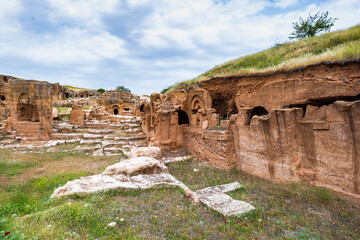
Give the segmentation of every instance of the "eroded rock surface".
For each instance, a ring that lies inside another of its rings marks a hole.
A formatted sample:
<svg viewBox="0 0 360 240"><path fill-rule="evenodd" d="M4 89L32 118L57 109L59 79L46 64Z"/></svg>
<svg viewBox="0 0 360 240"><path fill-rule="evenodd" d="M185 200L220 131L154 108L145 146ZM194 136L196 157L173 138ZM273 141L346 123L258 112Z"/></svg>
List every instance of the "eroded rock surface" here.
<svg viewBox="0 0 360 240"><path fill-rule="evenodd" d="M94 193L106 190L123 188L130 189L135 189L139 188L144 189L151 188L157 185L162 185L162 184L181 187L183 189L188 189L188 187L176 179L170 174L168 172L167 167L154 158L144 157L140 157L123 161L108 167L102 174L87 177L83 177L77 180L68 182L66 185L55 190L52 197L56 197L75 194L85 194Z"/></svg>
<svg viewBox="0 0 360 240"><path fill-rule="evenodd" d="M160 160L162 156L161 151L162 150L158 147L139 147L137 148L132 148L130 152L130 158L141 157L141 156L152 157L156 159Z"/></svg>

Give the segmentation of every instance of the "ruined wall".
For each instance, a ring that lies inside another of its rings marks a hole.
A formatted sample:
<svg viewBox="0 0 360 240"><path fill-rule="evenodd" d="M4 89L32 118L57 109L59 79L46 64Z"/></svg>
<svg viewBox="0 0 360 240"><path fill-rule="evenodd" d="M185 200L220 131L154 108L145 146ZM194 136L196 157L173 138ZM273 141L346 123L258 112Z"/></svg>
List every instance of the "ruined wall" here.
<svg viewBox="0 0 360 240"><path fill-rule="evenodd" d="M105 107L105 109L109 114L114 115L135 115L136 109L136 104L138 103L139 99L139 98L128 92L121 90L113 90L111 91L107 91L100 95L97 100L97 105Z"/></svg>
<svg viewBox="0 0 360 240"><path fill-rule="evenodd" d="M321 110L303 118L303 109L297 108L275 110L266 116L255 116L248 126L245 121L245 113L237 117L234 131L237 154L237 168L257 176L273 180L304 181L326 187L352 195L360 194L359 181L360 177L359 166L360 161L359 154L360 146L359 142L360 138L359 130L360 126L360 101L350 102L338 101L325 107L325 117L320 119L319 114Z"/></svg>
<svg viewBox="0 0 360 240"><path fill-rule="evenodd" d="M182 144L199 159L221 168L236 168L253 175L272 180L305 182L322 186L360 198L359 180L360 176L359 166L360 136L360 58L349 61L317 64L286 72L277 72L270 74L264 74L215 78L200 84L203 89L197 89L185 94L183 101L178 105L171 103L172 96L152 95L151 103L145 106L144 128L151 141L161 147L166 146L164 139L169 139L170 146L174 138L183 138ZM189 117L189 124L180 127L182 131L171 132L172 115L180 106Z"/></svg>
<svg viewBox="0 0 360 240"><path fill-rule="evenodd" d="M23 80L8 76L2 76L0 79L0 92L5 99L3 106L0 111L3 119L7 119L4 124L4 127L8 130L16 130L18 134L22 134L29 139L38 140L47 140L50 138L52 131L52 91L55 87L50 83L31 80Z"/></svg>

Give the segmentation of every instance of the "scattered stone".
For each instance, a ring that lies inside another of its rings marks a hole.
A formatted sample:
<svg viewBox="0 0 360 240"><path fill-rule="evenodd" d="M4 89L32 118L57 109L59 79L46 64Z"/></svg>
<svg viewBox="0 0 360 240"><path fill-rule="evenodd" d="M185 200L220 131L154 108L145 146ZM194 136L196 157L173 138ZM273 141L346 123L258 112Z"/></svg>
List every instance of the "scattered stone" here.
<svg viewBox="0 0 360 240"><path fill-rule="evenodd" d="M195 168L192 170L195 172L199 172L199 170Z"/></svg>
<svg viewBox="0 0 360 240"><path fill-rule="evenodd" d="M117 223L116 222L112 222L107 225L110 227L115 227Z"/></svg>
<svg viewBox="0 0 360 240"><path fill-rule="evenodd" d="M237 182L233 182L235 183L226 184L213 187L210 187L196 191L196 194L200 202L204 203L207 207L211 208L225 216L236 216L244 214L249 212L255 209L252 205L243 201L235 200L229 196L224 193L243 187Z"/></svg>
<svg viewBox="0 0 360 240"><path fill-rule="evenodd" d="M93 152L92 156L104 156L104 152L102 148L99 149Z"/></svg>

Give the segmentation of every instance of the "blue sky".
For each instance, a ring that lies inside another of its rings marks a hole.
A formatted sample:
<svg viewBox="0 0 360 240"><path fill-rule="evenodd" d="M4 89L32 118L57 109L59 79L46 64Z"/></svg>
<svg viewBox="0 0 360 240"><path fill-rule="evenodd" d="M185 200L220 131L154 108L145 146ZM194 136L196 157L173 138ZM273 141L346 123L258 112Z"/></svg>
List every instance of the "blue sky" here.
<svg viewBox="0 0 360 240"><path fill-rule="evenodd" d="M332 30L343 29L360 23L360 0L323 0L319 1L297 0L85 0L0 0L0 73L26 79L34 79L80 87L113 89L117 86L124 85L137 94L150 94L161 90L177 82L193 78L217 65L242 56L260 51L287 40L292 28L292 22L297 21L300 16L306 18L308 14L328 10L330 16L339 18Z"/></svg>

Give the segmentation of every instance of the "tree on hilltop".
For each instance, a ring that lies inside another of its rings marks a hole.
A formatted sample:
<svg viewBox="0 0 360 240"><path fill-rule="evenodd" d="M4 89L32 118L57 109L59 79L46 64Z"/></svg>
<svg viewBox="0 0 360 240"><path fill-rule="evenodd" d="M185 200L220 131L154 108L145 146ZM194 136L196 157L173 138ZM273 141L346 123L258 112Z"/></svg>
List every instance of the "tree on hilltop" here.
<svg viewBox="0 0 360 240"><path fill-rule="evenodd" d="M309 13L309 17L305 20L304 19L300 17L298 22L294 22L293 24L294 32L290 34L289 39L298 39L309 38L314 36L318 33L324 31L328 31L333 26L335 21L339 19L330 17L328 19L328 10L324 13L317 12L315 15L311 16Z"/></svg>
<svg viewBox="0 0 360 240"><path fill-rule="evenodd" d="M101 88L97 90L97 92L104 93L105 91L105 89Z"/></svg>
<svg viewBox="0 0 360 240"><path fill-rule="evenodd" d="M131 93L131 90L123 86L118 86L117 85L116 90L123 90L127 92Z"/></svg>

